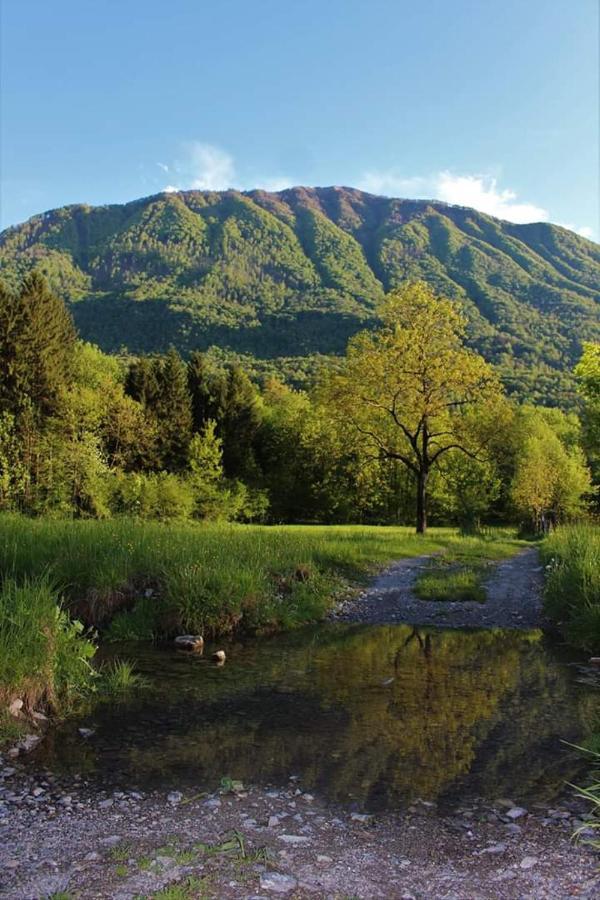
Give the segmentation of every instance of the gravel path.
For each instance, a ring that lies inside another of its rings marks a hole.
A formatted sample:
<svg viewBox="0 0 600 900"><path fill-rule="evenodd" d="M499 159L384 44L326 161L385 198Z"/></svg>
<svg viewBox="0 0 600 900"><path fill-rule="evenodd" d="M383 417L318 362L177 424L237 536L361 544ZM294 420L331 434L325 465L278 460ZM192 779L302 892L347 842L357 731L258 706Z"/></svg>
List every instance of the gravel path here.
<svg viewBox="0 0 600 900"><path fill-rule="evenodd" d="M597 854L571 843L570 835L578 823L574 800L560 809L526 809L512 806L512 800L498 800L496 804L473 803L441 816L433 804L418 801L403 811L377 818L332 807L305 791L294 776L284 788L239 788L237 792L185 797L176 792L167 795L118 792L109 797L86 793L85 783L43 786L10 777L15 796L0 818L0 897L10 900L36 900L64 892L71 898L125 900L159 897L167 886L192 882L189 890L170 897L258 900L285 895L291 900L369 898L412 900L557 900L572 897L589 900L600 896ZM234 828L242 837L227 849Z"/></svg>
<svg viewBox="0 0 600 900"><path fill-rule="evenodd" d="M426 556L400 560L383 572L365 591L338 607L333 616L336 620L374 624L404 623L415 625L432 625L456 628L464 627L483 628L489 627L522 628L539 627L543 624L541 594L543 569L536 548L528 548L512 558L497 565L486 585L487 603L422 601L413 595L412 586L419 573L428 566L431 558Z"/></svg>

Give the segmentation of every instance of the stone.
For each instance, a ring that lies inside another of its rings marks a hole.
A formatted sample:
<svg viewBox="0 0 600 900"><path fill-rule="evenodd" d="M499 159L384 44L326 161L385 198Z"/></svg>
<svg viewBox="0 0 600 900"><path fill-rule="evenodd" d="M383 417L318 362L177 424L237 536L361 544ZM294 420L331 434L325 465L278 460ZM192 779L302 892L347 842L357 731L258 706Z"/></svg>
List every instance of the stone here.
<svg viewBox="0 0 600 900"><path fill-rule="evenodd" d="M224 663L226 659L225 651L219 650L212 654L212 658L214 662L220 663Z"/></svg>
<svg viewBox="0 0 600 900"><path fill-rule="evenodd" d="M100 809L107 809L113 806L114 802L114 800L110 798L102 801L100 801L98 805Z"/></svg>
<svg viewBox="0 0 600 900"><path fill-rule="evenodd" d="M182 635L178 636L174 639L174 643L177 649L193 652L202 653L204 646L204 638L200 635L191 635Z"/></svg>
<svg viewBox="0 0 600 900"><path fill-rule="evenodd" d="M303 836L286 834L282 834L278 836L278 839L286 843L290 844L299 845L308 843L308 838Z"/></svg>
<svg viewBox="0 0 600 900"><path fill-rule="evenodd" d="M20 717L22 714L23 700L19 698L15 698L9 705L8 710L11 715L15 717Z"/></svg>
<svg viewBox="0 0 600 900"><path fill-rule="evenodd" d="M297 879L292 876L276 872L267 872L260 875L260 885L261 889L271 891L276 893L285 894L295 890L298 884Z"/></svg>
<svg viewBox="0 0 600 900"><path fill-rule="evenodd" d="M320 854L318 855L317 856L317 862L323 864L328 864L332 862L332 858L324 854Z"/></svg>
<svg viewBox="0 0 600 900"><path fill-rule="evenodd" d="M481 850L481 854L486 854L497 855L502 854L507 850L507 845L504 843L499 842L499 843L488 846Z"/></svg>
<svg viewBox="0 0 600 900"><path fill-rule="evenodd" d="M92 851L89 853L84 857L85 861L92 862L93 862L97 861L101 859L101 857L99 853L95 851Z"/></svg>
<svg viewBox="0 0 600 900"><path fill-rule="evenodd" d="M30 734L26 734L19 742L17 746L26 753L30 752L32 750L40 743L41 739L40 735Z"/></svg>
<svg viewBox="0 0 600 900"><path fill-rule="evenodd" d="M507 811L506 816L513 821L526 815L527 815L527 809L520 807L513 807Z"/></svg>
<svg viewBox="0 0 600 900"><path fill-rule="evenodd" d="M277 827L280 823L280 821L279 817L275 815L271 815L268 820L268 827L273 828L273 827Z"/></svg>
<svg viewBox="0 0 600 900"><path fill-rule="evenodd" d="M532 868L538 864L539 859L535 857L527 856L522 859L520 863L520 868L524 870L528 870Z"/></svg>
<svg viewBox="0 0 600 900"><path fill-rule="evenodd" d="M85 739L89 738L95 734L95 729L80 727L77 732Z"/></svg>
<svg viewBox="0 0 600 900"><path fill-rule="evenodd" d="M178 791L171 791L167 796L167 801L172 805L176 805L180 803L183 798L182 792Z"/></svg>
<svg viewBox="0 0 600 900"><path fill-rule="evenodd" d="M367 814L361 814L356 812L351 814L351 820L358 822L362 824L369 824L372 820L372 816Z"/></svg>

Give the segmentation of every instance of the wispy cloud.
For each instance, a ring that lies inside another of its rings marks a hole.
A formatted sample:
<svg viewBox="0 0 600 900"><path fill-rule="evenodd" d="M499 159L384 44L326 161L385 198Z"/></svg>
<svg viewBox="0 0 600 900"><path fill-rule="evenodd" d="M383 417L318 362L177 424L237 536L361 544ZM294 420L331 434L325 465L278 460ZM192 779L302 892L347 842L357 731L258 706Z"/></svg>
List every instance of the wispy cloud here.
<svg viewBox="0 0 600 900"><path fill-rule="evenodd" d="M476 174L458 175L446 170L427 176L405 177L395 170L381 171L367 171L358 183L358 188L375 193L407 197L436 199L449 203L473 208L498 218L520 224L550 220L551 216L548 210L534 203L520 199L514 190L500 187L496 178L492 176ZM593 229L587 226L564 225L568 228L585 237L592 238L594 233Z"/></svg>
<svg viewBox="0 0 600 900"><path fill-rule="evenodd" d="M169 166L161 163L156 164L172 177L172 181L162 189L168 192L190 189L203 190L225 190L231 188L246 190L256 188L272 191L279 191L291 186L294 182L289 177L281 175L246 177L239 174L233 156L225 150L215 145L197 141L183 145L182 157Z"/></svg>

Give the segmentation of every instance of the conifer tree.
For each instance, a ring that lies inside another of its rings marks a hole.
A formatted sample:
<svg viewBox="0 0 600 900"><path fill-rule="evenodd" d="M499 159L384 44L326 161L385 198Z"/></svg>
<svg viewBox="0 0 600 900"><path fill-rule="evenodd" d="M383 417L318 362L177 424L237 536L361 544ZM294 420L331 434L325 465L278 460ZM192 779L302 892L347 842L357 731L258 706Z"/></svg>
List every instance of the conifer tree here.
<svg viewBox="0 0 600 900"><path fill-rule="evenodd" d="M257 469L253 446L261 421L260 410L256 392L250 380L244 371L237 365L230 370L227 381L224 413L221 425L221 435L223 439L223 458L225 473L229 478L238 478L251 481L256 479Z"/></svg>
<svg viewBox="0 0 600 900"><path fill-rule="evenodd" d="M13 293L4 286L0 286L0 362L2 374L0 380L0 409L17 415L30 403L38 417L55 414L60 406L61 396L72 381L76 334L72 319L62 300L51 292L44 277L34 271L25 278L19 290Z"/></svg>

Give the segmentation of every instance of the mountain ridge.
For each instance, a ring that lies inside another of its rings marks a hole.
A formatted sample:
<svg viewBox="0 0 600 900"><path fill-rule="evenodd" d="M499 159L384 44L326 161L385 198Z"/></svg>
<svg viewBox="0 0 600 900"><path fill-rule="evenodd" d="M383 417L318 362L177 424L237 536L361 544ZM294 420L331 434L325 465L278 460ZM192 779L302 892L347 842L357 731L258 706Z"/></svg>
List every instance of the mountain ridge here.
<svg viewBox="0 0 600 900"><path fill-rule="evenodd" d="M407 278L424 278L438 291L462 302L468 317L470 342L499 367L510 389L537 399L565 403L573 390L568 371L576 360L583 340L600 339L600 246L562 227L545 222L517 225L465 207L437 201L384 197L341 186L314 188L300 186L277 192L250 190L162 192L123 204L94 205L72 204L42 213L0 233L0 275L13 284L33 266L45 272L52 285L70 305L81 334L109 351L162 351L172 342L183 352L214 346L268 360L286 356L302 358L341 353L350 334L373 323L375 306L383 294Z"/></svg>

